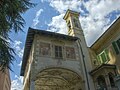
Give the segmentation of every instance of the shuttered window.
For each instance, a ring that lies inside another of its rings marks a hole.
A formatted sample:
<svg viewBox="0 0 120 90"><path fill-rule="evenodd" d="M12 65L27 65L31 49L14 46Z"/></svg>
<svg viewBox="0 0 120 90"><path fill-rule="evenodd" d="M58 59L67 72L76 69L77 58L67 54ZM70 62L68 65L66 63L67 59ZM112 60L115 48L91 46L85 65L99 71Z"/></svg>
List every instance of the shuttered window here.
<svg viewBox="0 0 120 90"><path fill-rule="evenodd" d="M117 42L113 42L112 44L115 51L117 55L120 53L119 46L120 48L119 43L120 45L119 41L115 41Z"/></svg>
<svg viewBox="0 0 120 90"><path fill-rule="evenodd" d="M120 51L120 40L119 38L116 42L119 49Z"/></svg>
<svg viewBox="0 0 120 90"><path fill-rule="evenodd" d="M103 63L107 63L110 59L108 54L108 50L107 49L103 50L100 54L97 55L97 59L100 64Z"/></svg>
<svg viewBox="0 0 120 90"><path fill-rule="evenodd" d="M101 64L102 63L100 55L97 55L97 60L98 64Z"/></svg>
<svg viewBox="0 0 120 90"><path fill-rule="evenodd" d="M100 55L103 63L104 63L108 60L107 59L105 55L105 53L103 53Z"/></svg>

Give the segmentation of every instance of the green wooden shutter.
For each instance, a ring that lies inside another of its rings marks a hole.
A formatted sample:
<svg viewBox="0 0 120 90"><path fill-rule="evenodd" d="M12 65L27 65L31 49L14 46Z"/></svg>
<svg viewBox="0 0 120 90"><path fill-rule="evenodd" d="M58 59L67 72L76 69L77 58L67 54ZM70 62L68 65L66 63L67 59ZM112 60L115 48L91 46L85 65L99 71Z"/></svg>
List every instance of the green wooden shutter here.
<svg viewBox="0 0 120 90"><path fill-rule="evenodd" d="M119 38L116 42L118 47L119 47L120 50L120 40Z"/></svg>
<svg viewBox="0 0 120 90"><path fill-rule="evenodd" d="M113 42L112 44L114 49L117 55L118 53L119 55L119 52L116 42Z"/></svg>
<svg viewBox="0 0 120 90"><path fill-rule="evenodd" d="M97 61L101 64L102 63L100 59L100 55L97 55Z"/></svg>
<svg viewBox="0 0 120 90"><path fill-rule="evenodd" d="M110 59L109 57L109 53L108 49L103 50L105 51L105 53L107 61L111 60Z"/></svg>
<svg viewBox="0 0 120 90"><path fill-rule="evenodd" d="M104 52L100 55L102 59L102 61L104 64L107 60Z"/></svg>

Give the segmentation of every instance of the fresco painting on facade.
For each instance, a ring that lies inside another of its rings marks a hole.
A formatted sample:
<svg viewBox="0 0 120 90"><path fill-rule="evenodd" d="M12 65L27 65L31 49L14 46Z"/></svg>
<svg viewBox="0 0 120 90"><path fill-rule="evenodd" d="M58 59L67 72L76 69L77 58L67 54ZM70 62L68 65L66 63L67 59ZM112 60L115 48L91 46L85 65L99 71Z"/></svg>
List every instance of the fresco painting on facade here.
<svg viewBox="0 0 120 90"><path fill-rule="evenodd" d="M72 85L74 85L78 86L78 84L82 83L80 82L82 81L81 77L80 77L74 72L61 68L52 68L44 70L38 74L35 81L35 86L36 84L35 88L37 88L34 90L46 90L44 89L53 90L71 90L76 87ZM79 86L78 88L77 86L77 90L82 88L81 87L80 85Z"/></svg>
<svg viewBox="0 0 120 90"><path fill-rule="evenodd" d="M49 56L50 54L50 45L51 44L47 43L40 42L40 54L44 56Z"/></svg>

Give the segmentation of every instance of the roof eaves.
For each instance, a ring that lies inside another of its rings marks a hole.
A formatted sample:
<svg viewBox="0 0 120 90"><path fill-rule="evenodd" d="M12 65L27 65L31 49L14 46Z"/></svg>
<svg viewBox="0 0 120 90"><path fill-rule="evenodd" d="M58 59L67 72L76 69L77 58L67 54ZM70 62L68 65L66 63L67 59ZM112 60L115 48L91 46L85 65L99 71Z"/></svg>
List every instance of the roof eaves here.
<svg viewBox="0 0 120 90"><path fill-rule="evenodd" d="M34 37L34 32L29 30L31 29L29 27L28 32L25 44L24 52L22 61L22 65L20 75L23 76L24 76L24 72L27 61L29 53L30 53L31 45L33 41Z"/></svg>
<svg viewBox="0 0 120 90"><path fill-rule="evenodd" d="M90 73L92 76L97 70L101 70L99 69L106 67L111 67L115 69L117 67L115 65L107 64L103 64L99 66L92 70Z"/></svg>
<svg viewBox="0 0 120 90"><path fill-rule="evenodd" d="M119 20L120 20L120 15L112 24L100 37L89 47L91 48L104 36L110 29L111 28L112 28L115 23Z"/></svg>

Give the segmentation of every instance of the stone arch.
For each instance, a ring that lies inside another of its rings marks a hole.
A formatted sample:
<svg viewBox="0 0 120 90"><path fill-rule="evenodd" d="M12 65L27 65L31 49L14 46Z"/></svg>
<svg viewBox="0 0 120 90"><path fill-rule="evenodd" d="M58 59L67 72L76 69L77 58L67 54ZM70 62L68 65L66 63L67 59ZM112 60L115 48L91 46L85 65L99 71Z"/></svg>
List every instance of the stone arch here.
<svg viewBox="0 0 120 90"><path fill-rule="evenodd" d="M97 89L100 90L104 90L105 89L106 90L107 88L105 78L103 75L99 75L97 78L97 84L98 82Z"/></svg>
<svg viewBox="0 0 120 90"><path fill-rule="evenodd" d="M79 75L75 72L71 70L63 68L53 67L55 68L50 68L44 69L41 71L36 75L35 84L35 90L84 90L83 87L84 89L83 81L80 75Z"/></svg>

